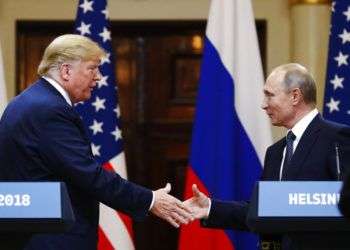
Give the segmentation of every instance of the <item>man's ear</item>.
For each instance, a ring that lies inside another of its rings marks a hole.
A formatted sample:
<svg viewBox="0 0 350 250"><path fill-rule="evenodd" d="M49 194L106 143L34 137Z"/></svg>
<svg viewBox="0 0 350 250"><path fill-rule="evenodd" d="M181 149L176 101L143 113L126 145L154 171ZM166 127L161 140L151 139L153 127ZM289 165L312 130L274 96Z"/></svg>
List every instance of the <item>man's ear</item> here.
<svg viewBox="0 0 350 250"><path fill-rule="evenodd" d="M292 104L295 105L299 104L303 99L303 96L301 91L300 88L295 88L291 91L292 97Z"/></svg>
<svg viewBox="0 0 350 250"><path fill-rule="evenodd" d="M68 81L70 79L71 73L71 65L67 63L63 63L62 65L61 63L59 70L61 78L65 81Z"/></svg>

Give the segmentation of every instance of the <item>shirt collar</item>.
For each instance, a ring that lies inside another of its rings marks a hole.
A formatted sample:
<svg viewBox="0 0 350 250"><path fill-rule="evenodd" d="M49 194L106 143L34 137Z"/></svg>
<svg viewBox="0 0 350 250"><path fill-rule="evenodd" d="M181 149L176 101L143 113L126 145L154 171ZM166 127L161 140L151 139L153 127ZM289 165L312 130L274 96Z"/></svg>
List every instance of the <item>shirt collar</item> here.
<svg viewBox="0 0 350 250"><path fill-rule="evenodd" d="M72 106L72 103L70 99L68 94L59 83L55 80L49 77L45 76L41 77L43 78L51 84L64 98L69 105Z"/></svg>
<svg viewBox="0 0 350 250"><path fill-rule="evenodd" d="M306 115L294 125L292 129L291 129L294 134L298 140L299 139L300 139L304 132L311 122L317 115L318 114L318 110L315 108Z"/></svg>

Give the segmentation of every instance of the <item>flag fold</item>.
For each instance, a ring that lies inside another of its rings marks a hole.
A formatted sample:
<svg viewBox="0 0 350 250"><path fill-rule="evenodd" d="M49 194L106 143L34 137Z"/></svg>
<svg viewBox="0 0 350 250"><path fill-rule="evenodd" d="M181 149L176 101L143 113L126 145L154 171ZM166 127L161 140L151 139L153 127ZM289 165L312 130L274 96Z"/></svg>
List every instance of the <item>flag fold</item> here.
<svg viewBox="0 0 350 250"><path fill-rule="evenodd" d="M201 71L192 139L192 145L185 190L185 199L192 196L191 185L196 182L202 191L208 194L213 198L225 200L249 200L254 184L260 178L265 150L272 143L271 130L268 119L261 108L263 97L263 86L264 82L254 19L250 0L212 0L210 8L205 40ZM257 237L253 234L227 230L216 230L202 229L197 222L182 228L180 233L179 250L200 250L229 249L246 250L257 249Z"/></svg>

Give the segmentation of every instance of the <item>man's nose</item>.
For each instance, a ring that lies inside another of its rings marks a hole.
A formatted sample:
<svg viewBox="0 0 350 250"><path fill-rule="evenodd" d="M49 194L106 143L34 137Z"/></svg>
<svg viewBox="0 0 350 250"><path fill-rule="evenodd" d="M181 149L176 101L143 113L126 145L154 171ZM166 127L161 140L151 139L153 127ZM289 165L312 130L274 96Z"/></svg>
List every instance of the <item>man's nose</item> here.
<svg viewBox="0 0 350 250"><path fill-rule="evenodd" d="M99 81L103 78L102 77L101 73L99 69L97 69L97 71L95 75L95 79L93 80Z"/></svg>
<svg viewBox="0 0 350 250"><path fill-rule="evenodd" d="M267 103L266 98L264 98L262 103L261 106L262 109L266 110L267 106L268 106Z"/></svg>

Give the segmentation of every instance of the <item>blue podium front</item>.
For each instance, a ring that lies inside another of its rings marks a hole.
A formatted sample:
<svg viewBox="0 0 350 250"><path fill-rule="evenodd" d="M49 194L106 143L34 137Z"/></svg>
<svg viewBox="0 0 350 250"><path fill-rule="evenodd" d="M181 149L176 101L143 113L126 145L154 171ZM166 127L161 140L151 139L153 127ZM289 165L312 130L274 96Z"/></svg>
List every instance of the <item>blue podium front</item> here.
<svg viewBox="0 0 350 250"><path fill-rule="evenodd" d="M13 232L62 232L68 229L70 225L74 222L74 216L66 187L64 183L56 182L0 182L0 231Z"/></svg>
<svg viewBox="0 0 350 250"><path fill-rule="evenodd" d="M247 222L251 229L257 232L264 232L268 233L279 232L312 231L350 231L350 222L344 219L338 209L339 195L342 183L337 181L260 181L255 188L252 197Z"/></svg>
<svg viewBox="0 0 350 250"><path fill-rule="evenodd" d="M340 197L341 182L335 181L329 182L331 181L289 181L277 182L261 181L259 184L259 191L258 216L263 217L342 217L337 207Z"/></svg>
<svg viewBox="0 0 350 250"><path fill-rule="evenodd" d="M261 181L257 183L251 198L247 219L247 223L252 231L265 235L279 235L298 246L296 249L311 250L346 250L350 249L350 221L346 220L340 213L338 209L339 195L342 184L341 182L333 181Z"/></svg>

